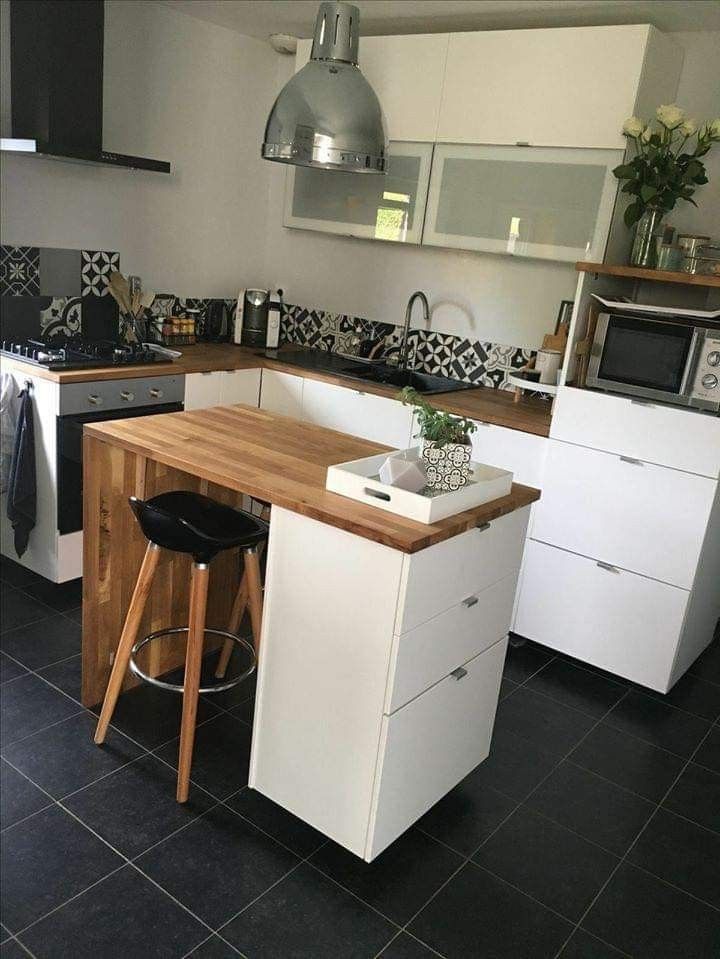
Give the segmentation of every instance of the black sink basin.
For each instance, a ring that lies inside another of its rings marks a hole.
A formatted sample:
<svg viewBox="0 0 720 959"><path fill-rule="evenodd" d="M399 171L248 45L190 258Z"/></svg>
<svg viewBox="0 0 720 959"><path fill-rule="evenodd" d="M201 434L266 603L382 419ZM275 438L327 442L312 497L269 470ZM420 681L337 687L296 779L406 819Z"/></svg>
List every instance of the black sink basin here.
<svg viewBox="0 0 720 959"><path fill-rule="evenodd" d="M340 371L355 379L359 379L383 385L393 386L399 389L409 386L421 393L441 393L473 388L472 384L468 384L446 377L395 368L383 365L377 365L357 370L356 366L352 370Z"/></svg>

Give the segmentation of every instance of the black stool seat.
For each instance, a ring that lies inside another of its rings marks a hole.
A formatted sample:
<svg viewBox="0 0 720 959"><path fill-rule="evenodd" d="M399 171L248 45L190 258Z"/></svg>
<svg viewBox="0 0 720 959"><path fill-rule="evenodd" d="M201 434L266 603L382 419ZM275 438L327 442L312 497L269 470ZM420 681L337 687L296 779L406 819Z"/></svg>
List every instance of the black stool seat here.
<svg viewBox="0 0 720 959"><path fill-rule="evenodd" d="M268 524L250 513L220 503L204 495L189 491L172 491L157 495L146 501L131 496L130 504L147 539L165 549L192 554L196 563L209 563L218 552L236 547L254 548L268 536Z"/></svg>

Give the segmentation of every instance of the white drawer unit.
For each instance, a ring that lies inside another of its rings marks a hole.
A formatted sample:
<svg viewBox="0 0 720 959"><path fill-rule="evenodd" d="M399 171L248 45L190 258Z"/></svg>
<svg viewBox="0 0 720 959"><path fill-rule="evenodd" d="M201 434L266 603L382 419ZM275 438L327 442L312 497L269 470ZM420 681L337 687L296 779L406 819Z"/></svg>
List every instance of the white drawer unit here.
<svg viewBox="0 0 720 959"><path fill-rule="evenodd" d="M503 639L444 678L392 716L383 718L372 812L365 858L371 861L465 776L488 756L507 642Z"/></svg>
<svg viewBox="0 0 720 959"><path fill-rule="evenodd" d="M535 508L532 538L687 589L692 587L716 490L716 482L706 477L662 467L625 457L550 440L546 464L543 495Z"/></svg>
<svg viewBox="0 0 720 959"><path fill-rule="evenodd" d="M410 446L412 423L412 411L396 400L307 378L303 388L303 419L315 424L381 443L396 449L404 449Z"/></svg>
<svg viewBox="0 0 720 959"><path fill-rule="evenodd" d="M218 371L186 374L185 379L185 395L184 402L185 410L201 409L215 406L220 404L220 385L222 377L222 372Z"/></svg>
<svg viewBox="0 0 720 959"><path fill-rule="evenodd" d="M555 439L632 457L645 461L714 478L720 477L720 417L707 413L606 394L591 390L566 387L560 389L555 401L550 436Z"/></svg>
<svg viewBox="0 0 720 959"><path fill-rule="evenodd" d="M478 429L471 436L474 460L511 471L515 482L536 487L541 487L548 440L544 437L476 420Z"/></svg>
<svg viewBox="0 0 720 959"><path fill-rule="evenodd" d="M685 590L626 571L606 568L596 561L530 539L526 549L515 628L521 635L663 693L669 689L678 638L682 629L689 593Z"/></svg>
<svg viewBox="0 0 720 959"><path fill-rule="evenodd" d="M260 408L267 411L293 417L298 419L302 418L302 409L304 381L302 377L268 369L263 369L260 399Z"/></svg>
<svg viewBox="0 0 720 959"><path fill-rule="evenodd" d="M186 410L201 409L219 405L228 405L243 403L257 407L259 399L261 369L248 369L246 370L229 370L187 374L185 378L185 397L184 404Z"/></svg>
<svg viewBox="0 0 720 959"><path fill-rule="evenodd" d="M517 580L517 573L513 572L504 578L480 591L468 595L461 602L435 617L394 639L385 708L386 713L392 713L403 706L442 676L449 674L454 668L472 658L507 635L512 614Z"/></svg>

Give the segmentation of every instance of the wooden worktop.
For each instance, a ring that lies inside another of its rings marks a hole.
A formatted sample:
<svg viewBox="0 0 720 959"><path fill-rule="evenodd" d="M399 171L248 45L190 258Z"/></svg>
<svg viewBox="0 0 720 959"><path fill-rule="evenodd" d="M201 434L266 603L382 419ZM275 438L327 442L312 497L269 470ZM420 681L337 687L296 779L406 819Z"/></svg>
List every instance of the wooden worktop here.
<svg viewBox="0 0 720 959"><path fill-rule="evenodd" d="M384 452L387 447L314 425L247 406L238 405L86 425L85 436L113 446L229 490L249 495L411 554L534 502L541 495L537 490L514 483L510 495L428 526L357 502L325 490L327 466Z"/></svg>
<svg viewBox="0 0 720 959"><path fill-rule="evenodd" d="M386 397L395 398L398 392L396 388L356 381L346 377L310 370L259 355L259 351L230 344L199 344L183 348L181 358L171 363L156 363L151 366L126 366L66 371L62 372L52 371L6 357L2 358L3 365L9 368L17 367L25 374L60 383L74 383L139 376L185 374L241 369L266 368ZM524 397L515 404L513 392L485 387L429 396L429 400L434 406L457 415L542 436L549 436L551 418L549 404L535 397Z"/></svg>

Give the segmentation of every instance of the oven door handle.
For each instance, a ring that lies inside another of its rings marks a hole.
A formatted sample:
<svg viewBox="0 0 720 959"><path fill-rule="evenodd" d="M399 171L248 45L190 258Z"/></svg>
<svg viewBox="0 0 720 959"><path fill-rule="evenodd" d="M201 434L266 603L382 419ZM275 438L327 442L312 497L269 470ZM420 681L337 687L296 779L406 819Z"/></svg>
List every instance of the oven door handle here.
<svg viewBox="0 0 720 959"><path fill-rule="evenodd" d="M700 350L702 346L703 339L700 335L700 330L695 328L693 332L688 353L688 357L679 391L679 396L684 396L689 395L693 383Z"/></svg>

